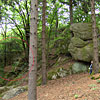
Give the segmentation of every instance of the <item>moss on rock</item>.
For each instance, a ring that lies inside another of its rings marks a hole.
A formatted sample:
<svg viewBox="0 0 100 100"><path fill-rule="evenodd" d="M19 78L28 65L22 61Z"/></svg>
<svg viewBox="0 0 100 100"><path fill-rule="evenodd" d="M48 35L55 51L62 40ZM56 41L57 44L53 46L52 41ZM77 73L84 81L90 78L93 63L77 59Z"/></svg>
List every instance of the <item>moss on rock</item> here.
<svg viewBox="0 0 100 100"><path fill-rule="evenodd" d="M70 28L71 30L72 31L73 31L75 37L81 38L81 39L85 40L92 39L92 25L89 23L75 23L73 24L72 24Z"/></svg>
<svg viewBox="0 0 100 100"><path fill-rule="evenodd" d="M88 41L83 41L82 39L75 37L74 36L71 40L71 42L73 45L74 46L80 48L81 48L87 45L88 43Z"/></svg>
<svg viewBox="0 0 100 100"><path fill-rule="evenodd" d="M70 29L73 31L74 35L74 37L72 38L68 47L68 51L71 53L72 57L76 60L82 61L89 62L93 59L93 49L92 34L92 25L88 23L76 23L72 25L71 25ZM99 51L99 57L100 55L100 40L98 37L98 39L99 44L98 42L99 46L98 44Z"/></svg>
<svg viewBox="0 0 100 100"><path fill-rule="evenodd" d="M77 60L89 62L92 60L93 54L93 44L91 43L82 48L77 48L73 46L69 46L69 50L72 56L75 60ZM74 44L69 44L72 45Z"/></svg>

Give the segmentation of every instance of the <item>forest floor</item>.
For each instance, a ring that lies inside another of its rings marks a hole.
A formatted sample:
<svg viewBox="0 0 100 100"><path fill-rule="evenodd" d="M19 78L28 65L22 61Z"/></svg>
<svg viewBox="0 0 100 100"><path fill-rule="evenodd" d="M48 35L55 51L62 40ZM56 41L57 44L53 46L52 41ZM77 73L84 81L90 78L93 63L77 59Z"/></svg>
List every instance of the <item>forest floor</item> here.
<svg viewBox="0 0 100 100"><path fill-rule="evenodd" d="M88 73L79 73L81 74L76 74L70 75L64 78L60 78L60 79L48 81L47 85L42 86L38 86L37 89L37 98L38 96L37 100L100 100L100 83L97 83L97 80L93 80L90 78ZM28 100L27 98L28 92L23 92L25 93L22 93L15 97L9 100Z"/></svg>

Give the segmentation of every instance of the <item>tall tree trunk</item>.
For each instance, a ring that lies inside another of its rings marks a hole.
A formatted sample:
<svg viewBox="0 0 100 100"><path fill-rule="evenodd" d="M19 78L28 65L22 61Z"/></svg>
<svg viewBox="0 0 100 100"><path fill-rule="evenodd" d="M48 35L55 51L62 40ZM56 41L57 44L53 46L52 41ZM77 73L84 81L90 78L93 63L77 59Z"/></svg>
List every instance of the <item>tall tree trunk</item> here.
<svg viewBox="0 0 100 100"><path fill-rule="evenodd" d="M27 14L26 23L26 30L25 28L26 34L26 41L29 45L29 40L30 36L29 38L30 31L29 18L29 13L28 6L28 2L29 1L25 0L26 3L25 4ZM27 44L26 51L27 49L26 54L27 59L29 56L29 46Z"/></svg>
<svg viewBox="0 0 100 100"><path fill-rule="evenodd" d="M73 11L72 0L70 0L70 24L73 24Z"/></svg>
<svg viewBox="0 0 100 100"><path fill-rule="evenodd" d="M55 13L57 13L56 16L56 32L55 37L57 37L57 33L58 27L58 11Z"/></svg>
<svg viewBox="0 0 100 100"><path fill-rule="evenodd" d="M29 81L28 88L29 86L28 91L28 100L37 100L37 87L35 86L37 86L36 82L37 78L37 26L38 12L38 0L31 0L31 10L30 25L30 47L31 49L29 51ZM33 50L33 55L32 53ZM34 66L33 64L34 61ZM34 54L34 58L33 56Z"/></svg>
<svg viewBox="0 0 100 100"><path fill-rule="evenodd" d="M70 25L74 24L73 23L73 11L72 0L69 0L70 6ZM74 36L73 32L71 31L72 38Z"/></svg>
<svg viewBox="0 0 100 100"><path fill-rule="evenodd" d="M30 36L29 38L30 31L30 27L28 23L26 25L26 31L25 29L26 33L26 42L27 42L25 54L26 62L29 63L28 59L29 57L29 42Z"/></svg>
<svg viewBox="0 0 100 100"><path fill-rule="evenodd" d="M46 0L43 0L43 6L42 13L43 11L42 16L42 83L43 85L47 83L47 79L46 66L46 46L45 39L46 25L46 20L45 16L46 8Z"/></svg>
<svg viewBox="0 0 100 100"><path fill-rule="evenodd" d="M5 45L4 54L4 68L7 64L7 58L6 55L7 57L6 52L7 52L6 49L6 43L5 41ZM5 28L4 32L5 40L6 42L6 38L7 28L7 19L5 17Z"/></svg>
<svg viewBox="0 0 100 100"><path fill-rule="evenodd" d="M96 24L95 10L95 4L94 0L91 0L91 10L92 22L93 36L93 44L94 50L93 48L94 53L93 57L94 63L94 71L96 74L99 70L99 59L98 54L99 56L98 49L98 44L97 37Z"/></svg>
<svg viewBox="0 0 100 100"><path fill-rule="evenodd" d="M55 37L57 37L58 24L58 9L56 4L56 0L55 0L55 4L56 12L55 11L56 15L55 13L56 17L55 15L56 21L56 26Z"/></svg>

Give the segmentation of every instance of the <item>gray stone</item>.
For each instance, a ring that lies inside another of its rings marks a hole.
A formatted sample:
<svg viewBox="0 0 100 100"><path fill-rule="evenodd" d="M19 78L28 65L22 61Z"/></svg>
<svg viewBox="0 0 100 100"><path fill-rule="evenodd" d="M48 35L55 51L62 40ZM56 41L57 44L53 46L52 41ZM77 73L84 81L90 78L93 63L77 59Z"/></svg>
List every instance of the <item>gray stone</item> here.
<svg viewBox="0 0 100 100"><path fill-rule="evenodd" d="M23 92L26 90L24 86L23 87L19 87L11 89L8 91L2 94L4 95L2 98L2 99L7 100Z"/></svg>
<svg viewBox="0 0 100 100"><path fill-rule="evenodd" d="M0 94L2 94L4 92L8 91L9 89L13 89L14 86L2 86L4 87L0 87Z"/></svg>
<svg viewBox="0 0 100 100"><path fill-rule="evenodd" d="M77 62L73 64L72 67L72 71L73 73L86 72L89 66L85 65L86 64L79 62Z"/></svg>

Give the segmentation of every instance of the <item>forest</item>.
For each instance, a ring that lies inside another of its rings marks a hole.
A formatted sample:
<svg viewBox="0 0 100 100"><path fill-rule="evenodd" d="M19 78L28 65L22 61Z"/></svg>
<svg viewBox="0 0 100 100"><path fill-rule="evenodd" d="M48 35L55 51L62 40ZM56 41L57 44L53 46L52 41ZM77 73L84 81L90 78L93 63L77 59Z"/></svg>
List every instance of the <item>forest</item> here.
<svg viewBox="0 0 100 100"><path fill-rule="evenodd" d="M0 100L77 100L100 100L100 1L98 0L0 0Z"/></svg>

